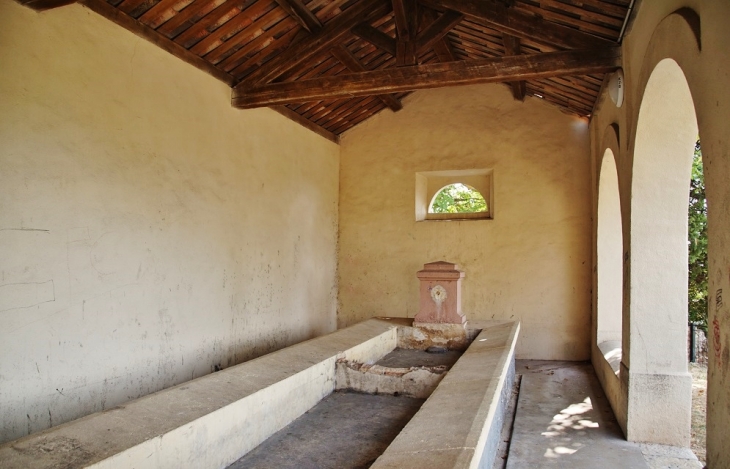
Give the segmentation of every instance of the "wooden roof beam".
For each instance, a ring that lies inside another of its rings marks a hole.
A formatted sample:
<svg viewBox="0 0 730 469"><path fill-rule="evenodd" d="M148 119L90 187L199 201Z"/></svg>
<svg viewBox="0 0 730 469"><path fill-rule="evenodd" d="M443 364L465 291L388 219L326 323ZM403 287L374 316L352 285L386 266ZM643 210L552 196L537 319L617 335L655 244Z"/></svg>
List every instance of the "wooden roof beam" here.
<svg viewBox="0 0 730 469"><path fill-rule="evenodd" d="M519 38L507 34L503 34L503 41L505 49L505 55L510 56L520 55L521 51L521 44ZM523 79L522 81L514 81L509 83L515 100L524 101L526 93L526 83Z"/></svg>
<svg viewBox="0 0 730 469"><path fill-rule="evenodd" d="M339 43L344 36L350 33L351 29L364 20L369 21L381 17L390 11L390 2L386 0L364 0L352 6L324 25L322 29L308 37L301 40L273 58L244 78L243 82L247 86L251 86L269 82L273 80L319 54L327 51Z"/></svg>
<svg viewBox="0 0 730 469"><path fill-rule="evenodd" d="M471 61L461 61L390 68L347 75L330 76L293 82L267 84L249 88L239 85L234 90L232 102L234 107L247 108L322 100L329 100L403 92L432 88L482 83L507 82L567 75L580 75L612 72L621 65L621 47L555 52L504 57Z"/></svg>
<svg viewBox="0 0 730 469"><path fill-rule="evenodd" d="M368 70L362 64L344 45L341 45L332 49L332 55L344 65L352 72L363 72ZM394 112L396 112L402 109L402 103L393 95L389 94L377 95L382 102Z"/></svg>
<svg viewBox="0 0 730 469"><path fill-rule="evenodd" d="M318 18L309 9L301 0L276 0L276 3L299 23L303 28L312 33L321 29L322 25Z"/></svg>
<svg viewBox="0 0 730 469"><path fill-rule="evenodd" d="M450 9L463 14L469 19L483 24L489 27L520 38L527 38L550 45L572 49L583 49L595 47L607 47L615 43L569 27L560 25L506 6L499 0L421 0L424 5L439 9Z"/></svg>
<svg viewBox="0 0 730 469"><path fill-rule="evenodd" d="M396 66L415 65L417 62L417 47L416 38L418 30L418 4L417 0L392 0L393 10L395 19L397 35L396 36Z"/></svg>

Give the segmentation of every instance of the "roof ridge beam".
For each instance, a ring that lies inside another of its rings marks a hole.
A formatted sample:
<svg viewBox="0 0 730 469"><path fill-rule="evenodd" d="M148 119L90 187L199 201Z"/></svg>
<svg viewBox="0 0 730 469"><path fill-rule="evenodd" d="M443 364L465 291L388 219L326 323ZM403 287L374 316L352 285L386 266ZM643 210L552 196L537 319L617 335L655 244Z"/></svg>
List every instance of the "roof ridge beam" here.
<svg viewBox="0 0 730 469"><path fill-rule="evenodd" d="M621 47L553 52L540 54L521 55L469 61L461 61L390 68L345 75L330 76L293 82L265 84L252 88L238 86L233 90L232 106L239 108L253 108L279 104L338 99L412 91L423 89L483 83L507 82L566 75L579 75L611 72L621 66Z"/></svg>

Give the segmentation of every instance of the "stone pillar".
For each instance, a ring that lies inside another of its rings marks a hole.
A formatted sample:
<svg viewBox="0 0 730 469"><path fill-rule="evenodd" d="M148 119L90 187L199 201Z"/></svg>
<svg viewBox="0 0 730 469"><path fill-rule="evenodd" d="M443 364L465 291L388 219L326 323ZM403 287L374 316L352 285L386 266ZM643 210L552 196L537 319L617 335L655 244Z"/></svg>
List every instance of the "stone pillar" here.
<svg viewBox="0 0 730 469"><path fill-rule="evenodd" d="M466 319L461 310L461 280L465 274L458 269L458 265L443 261L424 264L424 269L417 273L420 283L420 309L414 320L414 325L423 324L452 324L465 325Z"/></svg>

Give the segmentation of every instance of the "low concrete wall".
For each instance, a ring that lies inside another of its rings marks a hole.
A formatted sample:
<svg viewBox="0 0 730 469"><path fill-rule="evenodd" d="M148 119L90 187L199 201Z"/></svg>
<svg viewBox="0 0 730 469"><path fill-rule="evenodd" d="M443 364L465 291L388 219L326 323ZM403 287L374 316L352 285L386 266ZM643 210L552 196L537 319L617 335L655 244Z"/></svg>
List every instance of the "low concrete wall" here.
<svg viewBox="0 0 730 469"><path fill-rule="evenodd" d="M504 418L504 412L514 378L514 360L515 346L520 328L520 322L484 323L472 325L483 330L449 372L419 411L371 468L376 469L396 468L400 469L417 468L450 468L483 467L490 468L494 459Z"/></svg>
<svg viewBox="0 0 730 469"><path fill-rule="evenodd" d="M222 468L233 462L301 415L334 390L335 362L339 359L367 362L375 362L394 348L397 342L396 325L373 319L316 339L301 343L242 364L139 399L126 405L92 415L0 446L0 460L4 469L17 468L30 469L59 467L128 468Z"/></svg>

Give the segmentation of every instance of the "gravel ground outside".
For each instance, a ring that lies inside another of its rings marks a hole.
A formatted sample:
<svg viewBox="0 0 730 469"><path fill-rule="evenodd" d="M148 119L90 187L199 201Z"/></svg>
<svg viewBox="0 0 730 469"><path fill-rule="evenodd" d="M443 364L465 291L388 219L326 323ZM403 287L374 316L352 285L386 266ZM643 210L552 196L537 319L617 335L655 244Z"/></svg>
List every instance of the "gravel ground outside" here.
<svg viewBox="0 0 730 469"><path fill-rule="evenodd" d="M707 366L690 363L689 368L693 378L692 391L692 413L691 436L691 448L702 464L706 464L706 406L707 398L706 394L707 382Z"/></svg>

